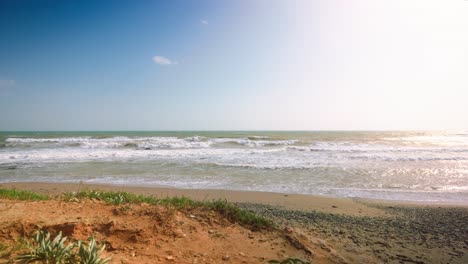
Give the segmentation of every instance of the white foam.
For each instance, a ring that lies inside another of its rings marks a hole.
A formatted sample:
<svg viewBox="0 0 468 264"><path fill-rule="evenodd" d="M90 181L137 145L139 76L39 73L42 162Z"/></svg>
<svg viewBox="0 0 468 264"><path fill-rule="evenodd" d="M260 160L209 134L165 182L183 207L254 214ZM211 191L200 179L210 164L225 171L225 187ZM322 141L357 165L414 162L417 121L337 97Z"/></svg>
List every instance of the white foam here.
<svg viewBox="0 0 468 264"><path fill-rule="evenodd" d="M86 137L54 139L54 142L76 143L73 145L63 145L59 148L52 146L41 148L22 148L4 149L0 153L0 163L23 162L76 162L94 160L103 160L126 161L130 159L158 160L169 157L180 160L203 160L216 164L230 166L265 168L309 168L334 164L338 166L357 164L362 161L468 161L468 148L413 147L363 144L353 144L349 142L317 142L307 146L290 146L297 141L292 140L284 141L251 141L245 138L223 138L207 139L199 137L186 138L168 137L156 137L138 138L118 137L99 139ZM50 142L51 139L14 139L9 138L8 142ZM220 142L237 142L243 146L216 145Z"/></svg>
<svg viewBox="0 0 468 264"><path fill-rule="evenodd" d="M91 149L96 148L120 148L127 147L150 148L205 148L210 147L211 143L203 141L201 137L180 138L174 137L129 137L117 136L119 137L103 138L81 137L55 138L8 138L6 141L9 147L22 147L32 144L41 144L48 143L50 147L63 147L78 146L82 148L87 148Z"/></svg>
<svg viewBox="0 0 468 264"><path fill-rule="evenodd" d="M214 143L233 143L246 146L253 147L277 146L279 146L284 145L282 146L290 145L294 144L298 142L298 140L252 140L248 138L214 138L209 140Z"/></svg>
<svg viewBox="0 0 468 264"><path fill-rule="evenodd" d="M104 149L94 148L90 149L76 148L64 148L62 149L46 149L22 150L11 152L0 152L0 164L5 163L11 163L12 158L17 162L22 162L26 163L37 162L79 162L95 160L127 161L131 159L150 160L162 160L166 159L179 160L192 160L196 161L202 159L209 161L219 160L221 158L231 157L234 159L240 159L248 157L254 158L257 155L261 156L262 154L280 152L284 150L280 149L239 149L217 148L196 148L174 149L154 149L150 150L138 149Z"/></svg>
<svg viewBox="0 0 468 264"><path fill-rule="evenodd" d="M393 141L399 141L407 143L410 143L414 145L433 145L437 146L458 147L468 147L468 134L464 133L452 133L450 134L423 135L409 136L403 137L385 138L386 140Z"/></svg>
<svg viewBox="0 0 468 264"><path fill-rule="evenodd" d="M33 146L41 145L47 147L46 143L51 147L56 147L60 146L64 147L73 146L78 146L84 148L114 148L129 147L133 146L141 148L208 148L214 144L225 143L233 143L250 147L260 147L271 146L290 145L295 144L298 140L252 140L248 138L214 138L208 139L198 136L184 138L170 137L129 137L117 136L119 137L103 138L81 137L47 138L13 138L11 137L6 139L7 146L12 147L24 147L33 144Z"/></svg>

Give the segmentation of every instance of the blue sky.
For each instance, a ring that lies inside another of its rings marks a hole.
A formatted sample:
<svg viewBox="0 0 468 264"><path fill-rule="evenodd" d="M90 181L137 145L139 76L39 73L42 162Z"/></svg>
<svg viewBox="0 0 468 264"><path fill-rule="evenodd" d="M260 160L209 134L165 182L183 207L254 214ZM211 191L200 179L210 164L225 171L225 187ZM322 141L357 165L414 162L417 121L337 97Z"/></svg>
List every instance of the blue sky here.
<svg viewBox="0 0 468 264"><path fill-rule="evenodd" d="M468 96L468 38L466 32L468 25L468 1L305 1L0 1L0 130L251 130L303 129L307 130L442 129L468 129L468 110L465 101Z"/></svg>

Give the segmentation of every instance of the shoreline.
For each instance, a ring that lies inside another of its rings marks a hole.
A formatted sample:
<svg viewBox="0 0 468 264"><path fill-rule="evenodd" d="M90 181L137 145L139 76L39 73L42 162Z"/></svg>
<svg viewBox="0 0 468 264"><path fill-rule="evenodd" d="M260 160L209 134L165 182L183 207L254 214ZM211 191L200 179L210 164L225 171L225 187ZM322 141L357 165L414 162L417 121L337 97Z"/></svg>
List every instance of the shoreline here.
<svg viewBox="0 0 468 264"><path fill-rule="evenodd" d="M0 188L14 188L23 190L27 190L50 195L58 195L64 192L73 192L88 189L107 191L124 191L138 194L155 196L161 198L175 196L183 196L197 200L211 200L224 199L230 202L239 203L252 203L278 206L288 210L311 211L318 211L327 213L353 215L356 216L383 216L387 214L377 206L381 205L386 206L425 207L455 207L468 208L468 204L462 202L458 203L441 202L403 201L375 199L334 197L326 196L303 194L291 194L270 192L229 190L219 189L182 189L173 187L143 186L129 186L114 184L64 183L50 182L10 182L8 183L0 183Z"/></svg>

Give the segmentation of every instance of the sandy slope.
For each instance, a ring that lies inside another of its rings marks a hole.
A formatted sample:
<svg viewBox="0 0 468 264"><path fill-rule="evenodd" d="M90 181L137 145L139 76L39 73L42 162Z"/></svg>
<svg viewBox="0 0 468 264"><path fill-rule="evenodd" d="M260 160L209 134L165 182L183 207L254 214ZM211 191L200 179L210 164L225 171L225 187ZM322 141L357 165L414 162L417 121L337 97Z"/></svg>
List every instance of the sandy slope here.
<svg viewBox="0 0 468 264"><path fill-rule="evenodd" d="M107 205L100 201L84 200L77 202L65 202L58 200L32 202L0 200L0 242L13 246L22 237L27 237L40 228L54 233L61 231L68 237L85 240L89 235L94 235L98 241L105 241L107 248L105 254L113 256L113 263L266 263L267 260L284 258L290 256L316 260L315 263L338 263L341 259L319 245L307 244L309 253L299 248L303 246L300 241L301 237L291 230L285 231L273 231L253 232L236 224L229 222L215 212L197 209L193 211L181 212L171 209L144 204L140 205L117 206Z"/></svg>

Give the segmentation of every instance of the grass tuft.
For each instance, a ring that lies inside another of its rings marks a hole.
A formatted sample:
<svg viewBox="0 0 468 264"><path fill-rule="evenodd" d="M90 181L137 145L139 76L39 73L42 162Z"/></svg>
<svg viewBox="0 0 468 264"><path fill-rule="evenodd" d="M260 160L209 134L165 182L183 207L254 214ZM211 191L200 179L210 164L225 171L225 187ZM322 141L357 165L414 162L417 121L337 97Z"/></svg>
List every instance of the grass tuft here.
<svg viewBox="0 0 468 264"><path fill-rule="evenodd" d="M273 226L272 222L266 219L251 212L241 209L235 205L224 200L214 200L216 201L207 202L203 205L216 211L232 222L237 222L245 226L247 226L254 230L267 229L271 228Z"/></svg>
<svg viewBox="0 0 468 264"><path fill-rule="evenodd" d="M154 197L150 196L137 195L126 192L105 192L93 190L85 190L78 192L69 192L64 194L64 199L67 201L72 201L78 199L95 199L103 201L109 204L118 205L122 204L135 203L144 203L155 204L156 200Z"/></svg>
<svg viewBox="0 0 468 264"><path fill-rule="evenodd" d="M66 237L62 237L61 231L52 241L50 233L39 230L36 235L32 240L32 243L28 243L29 252L17 256L16 260L22 261L21 263L37 262L55 264L108 264L112 258L110 257L104 259L100 257L105 248L105 246L98 248L94 238L90 238L88 243L86 244L81 241L79 241L65 245Z"/></svg>
<svg viewBox="0 0 468 264"><path fill-rule="evenodd" d="M47 200L50 198L46 195L44 195L29 191L20 190L12 189L0 189L0 199L21 200L31 200L35 201L42 200Z"/></svg>
<svg viewBox="0 0 468 264"><path fill-rule="evenodd" d="M41 261L47 263L57 263L55 264L67 263L70 258L70 254L73 244L69 244L68 246L65 246L66 237L62 237L61 231L53 240L51 240L50 233L46 233L42 230L37 232L36 237L33 239L32 244L28 245L29 249L29 253L23 254L17 257L18 260L23 260L27 263L34 261Z"/></svg>
<svg viewBox="0 0 468 264"><path fill-rule="evenodd" d="M101 254L105 249L105 245L104 245L99 249L96 242L94 238L90 238L87 246L85 245L80 241L77 242L78 252L77 254L80 260L79 264L105 264L110 262L111 258L111 257L106 258L102 259L100 256Z"/></svg>

